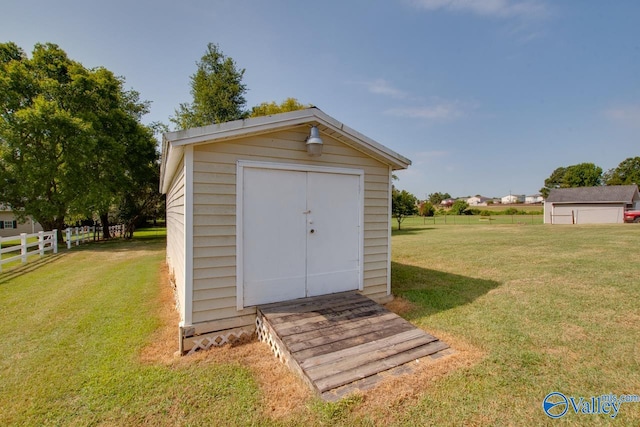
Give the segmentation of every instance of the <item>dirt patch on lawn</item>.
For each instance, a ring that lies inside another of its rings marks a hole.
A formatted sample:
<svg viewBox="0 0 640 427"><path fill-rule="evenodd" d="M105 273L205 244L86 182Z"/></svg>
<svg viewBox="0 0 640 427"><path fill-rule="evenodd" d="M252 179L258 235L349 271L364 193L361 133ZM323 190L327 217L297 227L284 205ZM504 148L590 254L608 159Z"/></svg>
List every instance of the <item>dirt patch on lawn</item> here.
<svg viewBox="0 0 640 427"><path fill-rule="evenodd" d="M444 332L430 329L426 332L435 336L450 345L450 349L444 351L445 355L437 359L425 358L408 364L412 372L396 377L391 376L387 377L373 389L362 393L362 403L353 411L362 416L379 414L381 424L392 423L393 419L388 418L394 414L399 416L405 413L405 409L415 405L422 397L426 393L435 386L440 379L460 369L467 369L475 365L484 357L484 353L477 348L455 337Z"/></svg>
<svg viewBox="0 0 640 427"><path fill-rule="evenodd" d="M262 398L261 409L265 417L284 422L288 419L301 417L313 420L315 416L309 411L315 395L300 378L274 357L267 345L254 340L235 345L228 345L182 357L177 354L178 344L177 326L179 318L176 308L174 292L165 267L161 274L157 304L161 325L153 334L150 344L143 349L140 356L143 363L173 366L186 366L194 363L205 364L238 364L250 369L259 385ZM379 420L382 425L390 422L389 416L403 414L403 408L412 406L441 378L456 370L469 368L482 359L483 353L478 349L442 331L427 330L451 346L451 350L446 350L446 355L434 360L426 358L410 364L411 373L403 375L386 377L371 390L358 392L362 399L350 410L364 418ZM408 313L417 307L411 302L402 298L396 298L385 307L398 314Z"/></svg>
<svg viewBox="0 0 640 427"><path fill-rule="evenodd" d="M159 281L159 291L157 301L158 315L162 324L153 334L148 345L141 351L140 358L143 363L173 366L187 366L195 363L206 364L238 364L249 368L260 386L262 399L261 408L265 416L275 419L285 419L306 408L306 404L313 395L304 382L274 357L268 346L253 339L239 344L216 347L187 356L181 356L177 353L178 347L178 330L179 316L176 306L174 290L169 279L167 268L163 267Z"/></svg>
<svg viewBox="0 0 640 427"><path fill-rule="evenodd" d="M392 301L384 305L387 309L401 316L415 310L419 307L416 304L400 296L396 296Z"/></svg>
<svg viewBox="0 0 640 427"><path fill-rule="evenodd" d="M160 325L152 335L150 339L150 343L142 349L140 356L142 362L152 364L170 364L180 359L177 353L179 336L178 332L179 314L177 310L174 289L169 279L167 264L163 264L158 279L158 291L157 298L155 302L160 323Z"/></svg>

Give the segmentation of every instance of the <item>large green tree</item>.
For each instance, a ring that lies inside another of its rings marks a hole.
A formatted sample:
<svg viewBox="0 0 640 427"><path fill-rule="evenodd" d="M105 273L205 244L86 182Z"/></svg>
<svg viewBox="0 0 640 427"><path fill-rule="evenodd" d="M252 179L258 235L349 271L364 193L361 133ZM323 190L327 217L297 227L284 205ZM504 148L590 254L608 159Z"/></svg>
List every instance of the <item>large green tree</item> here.
<svg viewBox="0 0 640 427"><path fill-rule="evenodd" d="M123 81L116 79L107 70L101 70L107 74L104 81L109 82L108 87L113 88L110 101L92 117L96 134L97 142L91 166L96 181L92 192L87 193L88 197L84 206L90 206L99 215L105 237L109 237L109 212L115 209L122 210L119 204L124 203L149 185L157 185L157 162L158 158L157 143L152 129L140 123L142 116L148 112L149 104L140 100L139 94L135 91L125 91L122 87ZM127 224L131 218L119 216L119 220Z"/></svg>
<svg viewBox="0 0 640 427"><path fill-rule="evenodd" d="M392 215L397 221L399 231L401 228L401 224L407 216L418 214L417 201L415 196L405 190L399 190L394 187L392 190Z"/></svg>
<svg viewBox="0 0 640 427"><path fill-rule="evenodd" d="M90 108L82 98L89 75L88 71L78 63L69 59L65 53L54 44L36 45L31 59L13 42L0 45L3 61L0 66L0 201L10 206L19 218L30 215L40 222L45 230L62 229L70 207L77 208L77 201L81 199L91 176L86 167L96 142L91 136L91 124L80 116Z"/></svg>
<svg viewBox="0 0 640 427"><path fill-rule="evenodd" d="M245 70L239 69L233 59L224 55L219 46L210 42L205 53L197 64L197 71L190 77L191 93L193 99L191 103L182 103L175 112L175 116L170 119L179 129L184 129L209 125L243 118L247 116L245 109L246 101L244 97L246 91L246 87L242 80Z"/></svg>
<svg viewBox="0 0 640 427"><path fill-rule="evenodd" d="M630 157L621 162L617 167L606 172L603 179L607 185L629 185L633 184L640 185L640 157Z"/></svg>
<svg viewBox="0 0 640 427"><path fill-rule="evenodd" d="M148 109L148 104L140 101L137 92L123 90L123 80L104 68L88 69L70 58L56 44L36 44L30 59L15 43L0 44L0 169L0 202L9 205L19 217L32 216L46 229L62 229L66 221L72 221L106 211L127 192L132 190L155 166L157 155L153 134L138 120Z"/></svg>
<svg viewBox="0 0 640 427"><path fill-rule="evenodd" d="M544 187L539 190L543 197L548 197L550 190L556 188L590 187L597 186L602 184L602 169L598 166L592 163L581 163L565 167L560 167L555 169L550 176L544 183Z"/></svg>

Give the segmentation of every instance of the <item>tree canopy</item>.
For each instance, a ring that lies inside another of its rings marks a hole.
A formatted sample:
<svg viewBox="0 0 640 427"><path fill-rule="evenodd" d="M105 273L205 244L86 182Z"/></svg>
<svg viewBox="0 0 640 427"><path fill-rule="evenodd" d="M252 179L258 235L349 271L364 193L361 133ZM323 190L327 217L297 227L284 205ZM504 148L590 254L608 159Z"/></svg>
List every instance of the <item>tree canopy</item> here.
<svg viewBox="0 0 640 427"><path fill-rule="evenodd" d="M451 195L448 193L434 192L436 193L430 193L427 197L428 200L432 205L437 206L444 200L451 198Z"/></svg>
<svg viewBox="0 0 640 427"><path fill-rule="evenodd" d="M602 169L598 166L592 163L582 163L565 167L557 167L548 178L544 180L544 187L539 190L543 197L548 197L550 190L556 188L588 187L601 185L602 181Z"/></svg>
<svg viewBox="0 0 640 427"><path fill-rule="evenodd" d="M629 185L633 184L640 185L640 157L630 157L621 162L617 167L606 172L603 178L607 185Z"/></svg>
<svg viewBox="0 0 640 427"><path fill-rule="evenodd" d="M450 209L450 213L454 215L463 215L467 213L467 209L469 208L469 205L465 200L461 199L457 199L453 204Z"/></svg>
<svg viewBox="0 0 640 427"><path fill-rule="evenodd" d="M306 105L302 104L295 98L289 98L285 99L282 103L278 104L274 101L270 102L264 102L257 106L253 106L249 117L255 117L264 116L281 113L295 111L307 108L314 107L310 104Z"/></svg>
<svg viewBox="0 0 640 427"><path fill-rule="evenodd" d="M175 112L175 116L170 119L179 129L185 129L240 119L247 116L245 109L246 101L244 97L247 89L242 80L245 70L239 69L233 59L224 55L217 44L209 43L205 53L197 64L197 70L190 78L191 94L194 100L190 103L182 103Z"/></svg>
<svg viewBox="0 0 640 427"><path fill-rule="evenodd" d="M416 205L417 201L415 196L405 190L400 191L394 187L392 190L392 216L398 221L398 229L401 230L401 224L407 216L418 214L418 209Z"/></svg>
<svg viewBox="0 0 640 427"><path fill-rule="evenodd" d="M434 206L431 202L427 201L423 201L419 206L419 215L427 217L431 217L435 215L436 210Z"/></svg>
<svg viewBox="0 0 640 427"><path fill-rule="evenodd" d="M80 63L69 58L61 48L54 44L36 44L30 58L14 43L3 43L0 47L0 201L12 208L18 217L33 216L46 230L63 228L65 221L72 221L107 211L111 206L151 177L157 164L156 142L150 129L140 123L140 118L148 111L149 103L140 101L138 92L124 90L124 80L103 67L88 70Z"/></svg>

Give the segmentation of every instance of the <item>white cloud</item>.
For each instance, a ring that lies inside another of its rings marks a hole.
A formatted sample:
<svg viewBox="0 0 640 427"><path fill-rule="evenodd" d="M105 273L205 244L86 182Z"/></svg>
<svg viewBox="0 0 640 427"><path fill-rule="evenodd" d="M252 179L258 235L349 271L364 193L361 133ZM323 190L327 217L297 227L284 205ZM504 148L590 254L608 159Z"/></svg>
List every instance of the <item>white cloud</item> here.
<svg viewBox="0 0 640 427"><path fill-rule="evenodd" d="M518 1L508 0L408 0L410 4L415 7L429 11L433 11L441 9L456 12L464 12L473 13L478 15L504 18L515 17L542 17L547 15L549 11L547 5L539 0L522 0Z"/></svg>
<svg viewBox="0 0 640 427"><path fill-rule="evenodd" d="M636 127L640 127L640 106L634 105L627 105L625 106L620 106L608 109L604 112L605 116L614 121L622 123Z"/></svg>
<svg viewBox="0 0 640 427"><path fill-rule="evenodd" d="M396 98L405 98L407 94L405 92L393 87L390 83L383 79L377 79L371 81L363 82L369 92L376 94L384 95L389 96Z"/></svg>

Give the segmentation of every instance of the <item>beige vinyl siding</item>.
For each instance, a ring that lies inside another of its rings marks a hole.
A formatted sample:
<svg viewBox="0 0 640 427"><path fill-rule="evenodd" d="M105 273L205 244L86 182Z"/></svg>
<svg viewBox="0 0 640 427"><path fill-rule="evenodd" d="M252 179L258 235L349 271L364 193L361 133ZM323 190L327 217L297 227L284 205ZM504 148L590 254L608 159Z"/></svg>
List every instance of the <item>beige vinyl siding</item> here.
<svg viewBox="0 0 640 427"><path fill-rule="evenodd" d="M545 215L549 216L544 220L551 224L551 211L553 211L553 224L572 224L572 220L577 224L624 223L624 204L616 203L600 203L588 204L584 203L564 204L558 204L554 205L552 201L545 204Z"/></svg>
<svg viewBox="0 0 640 427"><path fill-rule="evenodd" d="M389 167L327 135L323 134L324 147L322 157L310 159L305 150L304 141L308 134L309 126L301 126L294 129L240 139L234 141L197 145L194 150L194 285L193 323L204 322L255 313L255 308L248 308L241 311L236 311L236 217L236 172L238 159L267 162L300 164L358 169L364 170L364 294L378 299L387 295L388 209Z"/></svg>
<svg viewBox="0 0 640 427"><path fill-rule="evenodd" d="M175 278L176 286L178 295L181 320L185 320L185 220L185 209L184 205L185 193L184 158L180 164L168 191L166 197L166 217L167 239L167 262L170 274Z"/></svg>

